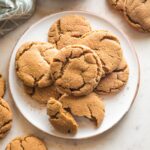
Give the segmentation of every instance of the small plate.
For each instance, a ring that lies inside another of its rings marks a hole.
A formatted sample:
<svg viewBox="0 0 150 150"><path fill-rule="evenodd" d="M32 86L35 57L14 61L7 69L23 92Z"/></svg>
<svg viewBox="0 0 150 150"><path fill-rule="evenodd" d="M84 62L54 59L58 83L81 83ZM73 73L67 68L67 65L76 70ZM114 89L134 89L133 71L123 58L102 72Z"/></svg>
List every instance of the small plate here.
<svg viewBox="0 0 150 150"><path fill-rule="evenodd" d="M92 137L102 133L106 131L111 128L119 122L128 111L132 104L137 94L139 85L140 75L140 69L137 56L135 51L129 42L126 36L120 31L113 24L101 17L95 15L88 12L76 11L67 11L48 16L39 21L30 27L22 36L17 43L15 47L10 61L9 74L9 84L11 93L15 103L18 108L24 117L32 124L39 129L51 135L58 137L72 139L80 139ZM48 118L46 114L46 109L35 102L25 93L22 84L16 75L15 66L15 59L16 53L18 49L24 42L31 41L48 41L47 37L48 31L50 27L56 20L65 15L69 15L74 14L81 15L87 18L91 24L93 30L97 29L98 30L108 30L115 34L120 40L124 55L128 63L130 72L129 79L127 85L117 94L109 96L104 96L104 102L106 106L106 112L104 120L102 124L99 128L96 128L93 122L89 121L88 119L84 119L78 118L79 122L79 129L76 135L72 136L67 134L62 134L56 131L50 124Z"/></svg>

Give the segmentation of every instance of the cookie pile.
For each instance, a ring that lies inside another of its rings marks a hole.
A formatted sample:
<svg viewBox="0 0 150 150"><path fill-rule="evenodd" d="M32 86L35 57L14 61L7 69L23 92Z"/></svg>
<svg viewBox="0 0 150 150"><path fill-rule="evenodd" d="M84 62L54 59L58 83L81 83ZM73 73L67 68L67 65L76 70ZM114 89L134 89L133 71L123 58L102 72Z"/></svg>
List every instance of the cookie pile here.
<svg viewBox="0 0 150 150"><path fill-rule="evenodd" d="M146 32L150 32L150 0L109 0L110 4L115 8L120 11L124 14L124 16L130 25L139 30L140 31Z"/></svg>
<svg viewBox="0 0 150 150"><path fill-rule="evenodd" d="M4 137L8 132L11 128L12 124L12 112L9 105L3 98L3 97L5 93L5 81L0 73L0 139Z"/></svg>
<svg viewBox="0 0 150 150"><path fill-rule="evenodd" d="M103 94L109 94L120 91L121 89L127 82L129 74L128 66L123 54L120 43L116 36L109 31L99 30L93 31L88 21L84 17L76 15L71 15L67 16L63 16L51 26L48 32L48 42L27 42L20 47L16 55L16 71L17 75L23 83L26 91L31 97L40 103L47 104L47 114L49 115L49 119L54 128L63 133L76 133L79 126L74 116L81 117L86 117L95 123L98 128L102 122L105 115L105 107L100 95Z"/></svg>

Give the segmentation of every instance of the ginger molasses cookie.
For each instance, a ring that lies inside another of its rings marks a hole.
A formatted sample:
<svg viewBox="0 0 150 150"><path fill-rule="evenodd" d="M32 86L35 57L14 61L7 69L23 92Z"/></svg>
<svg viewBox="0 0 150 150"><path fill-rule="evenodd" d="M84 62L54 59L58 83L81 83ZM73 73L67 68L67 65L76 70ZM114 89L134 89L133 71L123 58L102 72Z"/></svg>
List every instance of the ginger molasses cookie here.
<svg viewBox="0 0 150 150"><path fill-rule="evenodd" d="M54 85L50 85L52 86L44 87L45 88L33 87L33 88L25 86L25 90L27 94L29 94L32 98L33 99L42 104L47 104L48 100L52 97L56 99L59 99L61 95L57 90L55 86Z"/></svg>
<svg viewBox="0 0 150 150"><path fill-rule="evenodd" d="M97 54L102 63L103 69L106 75L107 74L111 72L117 68L121 61L122 57L122 51L120 43L116 36L111 33L112 32L102 30L98 30L96 31L92 31L88 33L83 36L82 37L82 44L87 46L94 50Z"/></svg>
<svg viewBox="0 0 150 150"><path fill-rule="evenodd" d="M4 96L5 90L5 80L3 78L1 74L0 75L0 98Z"/></svg>
<svg viewBox="0 0 150 150"><path fill-rule="evenodd" d="M64 48L60 50L56 56L55 56L51 65L51 72L52 76L55 81L55 85L56 85L58 90L62 93L66 93L70 95L78 96L87 95L93 91L93 90L97 85L100 80L103 73L102 66L100 61L97 55L94 51L89 48L82 45L72 45Z"/></svg>
<svg viewBox="0 0 150 150"><path fill-rule="evenodd" d="M127 20L129 23L131 25L137 29L141 31L148 32L150 32L150 0L126 0L125 4L124 15Z"/></svg>
<svg viewBox="0 0 150 150"><path fill-rule="evenodd" d="M95 122L98 127L102 122L104 118L105 111L104 104L100 97L95 93L94 92L86 96L78 97L64 95L60 98L60 102L61 102L64 109L70 110L71 113L76 116L82 117L86 117Z"/></svg>
<svg viewBox="0 0 150 150"><path fill-rule="evenodd" d="M125 4L125 0L109 0L110 4L115 8L120 11L123 11L124 9Z"/></svg>
<svg viewBox="0 0 150 150"><path fill-rule="evenodd" d="M49 119L53 127L59 131L65 133L71 133L73 134L77 132L78 126L72 115L68 112L64 110L61 103L53 98L50 98L49 102L48 100L47 109L47 113L50 117L50 119Z"/></svg>
<svg viewBox="0 0 150 150"><path fill-rule="evenodd" d="M18 137L12 140L7 146L5 150L47 150L47 148L44 142L37 138L38 137L30 136L26 136L24 137Z"/></svg>
<svg viewBox="0 0 150 150"><path fill-rule="evenodd" d="M0 138L3 138L8 132L11 128L12 124L12 112L7 102L1 98L0 99Z"/></svg>
<svg viewBox="0 0 150 150"><path fill-rule="evenodd" d="M49 30L48 36L48 40L49 42L54 44L58 49L65 47L65 43L69 43L67 45L73 44L72 41L76 40L82 36L84 34L92 30L91 29L89 22L82 16L76 15L67 15L62 17L53 24Z"/></svg>
<svg viewBox="0 0 150 150"><path fill-rule="evenodd" d="M120 64L116 70L111 73L107 75L103 78L101 80L95 90L97 93L102 94L109 94L114 93L120 91L123 86L127 83L129 75L129 71L128 66L125 60L126 59L122 59L121 63Z"/></svg>
<svg viewBox="0 0 150 150"><path fill-rule="evenodd" d="M16 70L18 77L22 80L24 84L30 87L36 87L34 86L40 87L44 87L48 86L52 84L52 80L50 74L50 65L54 55L58 52L57 51L50 43L44 42L28 42L24 44L23 44L19 49L16 56Z"/></svg>

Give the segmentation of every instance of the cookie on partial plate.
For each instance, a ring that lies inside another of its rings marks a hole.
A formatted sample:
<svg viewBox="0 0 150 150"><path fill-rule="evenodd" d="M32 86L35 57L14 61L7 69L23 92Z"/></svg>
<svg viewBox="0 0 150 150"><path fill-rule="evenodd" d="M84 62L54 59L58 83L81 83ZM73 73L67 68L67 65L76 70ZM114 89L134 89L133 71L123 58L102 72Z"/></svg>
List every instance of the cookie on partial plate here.
<svg viewBox="0 0 150 150"><path fill-rule="evenodd" d="M126 84L128 80L129 76L129 70L128 65L124 58L123 58L120 64L116 70L102 78L95 90L97 93L102 94L109 94L119 92Z"/></svg>
<svg viewBox="0 0 150 150"><path fill-rule="evenodd" d="M40 139L34 136L25 136L21 137L18 137L14 139L7 145L5 150L47 150L47 148L44 142Z"/></svg>
<svg viewBox="0 0 150 150"><path fill-rule="evenodd" d="M93 91L93 90L98 84L103 74L102 65L97 55L94 51L87 47L82 45L69 45L71 46L67 46L59 51L57 55L54 58L52 63L51 64L51 70L52 76L55 81L55 84L59 92L64 93L68 93L66 94L77 96L87 95Z"/></svg>
<svg viewBox="0 0 150 150"><path fill-rule="evenodd" d="M0 73L0 98L4 96L5 92L5 81Z"/></svg>
<svg viewBox="0 0 150 150"><path fill-rule="evenodd" d="M58 49L60 49L66 46L65 42L66 43L68 43L67 45L72 45L74 40L78 40L82 35L90 31L91 31L91 27L89 23L86 19L85 17L77 15L67 15L62 17L58 20L50 27L48 35L48 40L49 42L54 44Z"/></svg>
<svg viewBox="0 0 150 150"><path fill-rule="evenodd" d="M33 87L34 88L30 87L24 86L25 90L26 93L31 96L31 98L38 102L38 103L43 104L47 104L48 100L52 97L56 99L59 99L61 95L57 90L55 86L54 85L50 85L52 86L44 87L45 88Z"/></svg>
<svg viewBox="0 0 150 150"><path fill-rule="evenodd" d="M49 119L53 127L57 130L63 133L68 133L75 134L77 132L78 126L78 125L73 117L70 113L63 109L62 104L58 101L53 98L50 98L49 102L48 100L47 109L47 114L49 115L50 119Z"/></svg>
<svg viewBox="0 0 150 150"><path fill-rule="evenodd" d="M0 139L4 137L8 132L11 128L12 126L12 112L8 104L4 99L0 98Z"/></svg>
<svg viewBox="0 0 150 150"><path fill-rule="evenodd" d="M18 76L25 85L31 87L36 87L34 86L41 87L45 87L51 85L53 82L50 75L50 65L54 55L58 52L57 51L50 43L46 42L27 42L20 47L16 55L16 71Z"/></svg>
<svg viewBox="0 0 150 150"><path fill-rule="evenodd" d="M59 100L62 104L63 108L70 111L74 116L83 117L85 117L91 120L95 123L97 127L101 124L104 118L105 112L105 108L104 104L102 100L97 94L93 92L93 93L90 94L86 96L78 97L71 96L65 95L62 96Z"/></svg>

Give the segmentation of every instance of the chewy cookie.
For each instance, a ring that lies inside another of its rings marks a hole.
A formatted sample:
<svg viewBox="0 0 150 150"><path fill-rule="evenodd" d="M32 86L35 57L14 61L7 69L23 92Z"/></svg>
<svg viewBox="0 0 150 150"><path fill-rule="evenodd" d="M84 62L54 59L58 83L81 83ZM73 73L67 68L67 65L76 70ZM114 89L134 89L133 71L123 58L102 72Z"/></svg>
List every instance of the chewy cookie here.
<svg viewBox="0 0 150 150"><path fill-rule="evenodd" d="M18 137L12 140L7 146L5 150L47 150L45 143L36 137L32 136L26 136L24 137Z"/></svg>
<svg viewBox="0 0 150 150"><path fill-rule="evenodd" d="M64 48L60 50L56 56L55 56L51 65L51 70L52 76L55 81L55 85L56 85L58 90L62 93L66 93L70 95L79 96L86 95L92 92L99 82L103 72L101 63L96 53L89 48L82 45L72 45Z"/></svg>
<svg viewBox="0 0 150 150"><path fill-rule="evenodd" d="M47 109L47 113L50 117L50 119L49 119L54 128L61 132L66 133L73 133L73 134L77 132L78 126L72 115L68 112L63 109L62 104L58 101L52 98L50 98L49 102L48 100Z"/></svg>
<svg viewBox="0 0 150 150"><path fill-rule="evenodd" d="M124 13L125 17L129 23L131 25L137 29L144 32L150 32L150 0L126 0L125 5Z"/></svg>
<svg viewBox="0 0 150 150"><path fill-rule="evenodd" d="M98 127L102 122L104 118L105 111L104 104L100 97L95 93L92 93L86 96L78 97L64 95L60 98L60 102L62 103L63 108L68 110L69 109L72 114L76 116L82 117L86 117L95 122Z"/></svg>
<svg viewBox="0 0 150 150"><path fill-rule="evenodd" d="M120 11L123 11L124 10L125 2L127 0L109 0L110 4L115 8Z"/></svg>
<svg viewBox="0 0 150 150"><path fill-rule="evenodd" d="M0 98L4 96L5 90L5 80L3 78L1 74L0 75Z"/></svg>
<svg viewBox="0 0 150 150"><path fill-rule="evenodd" d="M107 75L103 78L101 80L95 90L97 93L102 94L109 94L120 91L121 88L127 83L129 75L129 71L128 66L124 58L121 62L117 69L110 74Z"/></svg>
<svg viewBox="0 0 150 150"><path fill-rule="evenodd" d="M33 99L42 104L47 104L48 100L52 97L56 99L59 99L61 95L60 92L59 94L55 86L54 85L50 85L52 86L44 87L45 88L33 87L33 88L25 86L25 89L26 93L30 95Z"/></svg>
<svg viewBox="0 0 150 150"><path fill-rule="evenodd" d="M73 44L72 42L73 40L77 40L79 38L84 34L92 30L91 29L89 22L82 16L74 15L67 15L62 17L53 24L49 30L48 37L48 41L53 44L59 49L60 49L66 46L62 44L65 42ZM64 42L59 42L62 41Z"/></svg>
<svg viewBox="0 0 150 150"><path fill-rule="evenodd" d="M5 101L1 98L0 99L0 138L3 138L8 132L11 128L12 124L12 112L7 102Z"/></svg>
<svg viewBox="0 0 150 150"><path fill-rule="evenodd" d="M99 57L100 61L101 59L103 69L105 73L106 74L110 73L117 68L121 61L122 57L122 51L120 43L116 36L114 36L111 32L102 30L98 30L96 31L92 31L86 34L82 37L82 44L83 44L89 47L96 52Z"/></svg>
<svg viewBox="0 0 150 150"><path fill-rule="evenodd" d="M57 51L50 43L44 42L28 42L24 44L19 48L19 49L16 56L16 71L18 76L23 82L26 86L33 87L37 86L38 87L44 87L48 86L52 84L52 80L50 74L50 65L54 55L58 52Z"/></svg>

